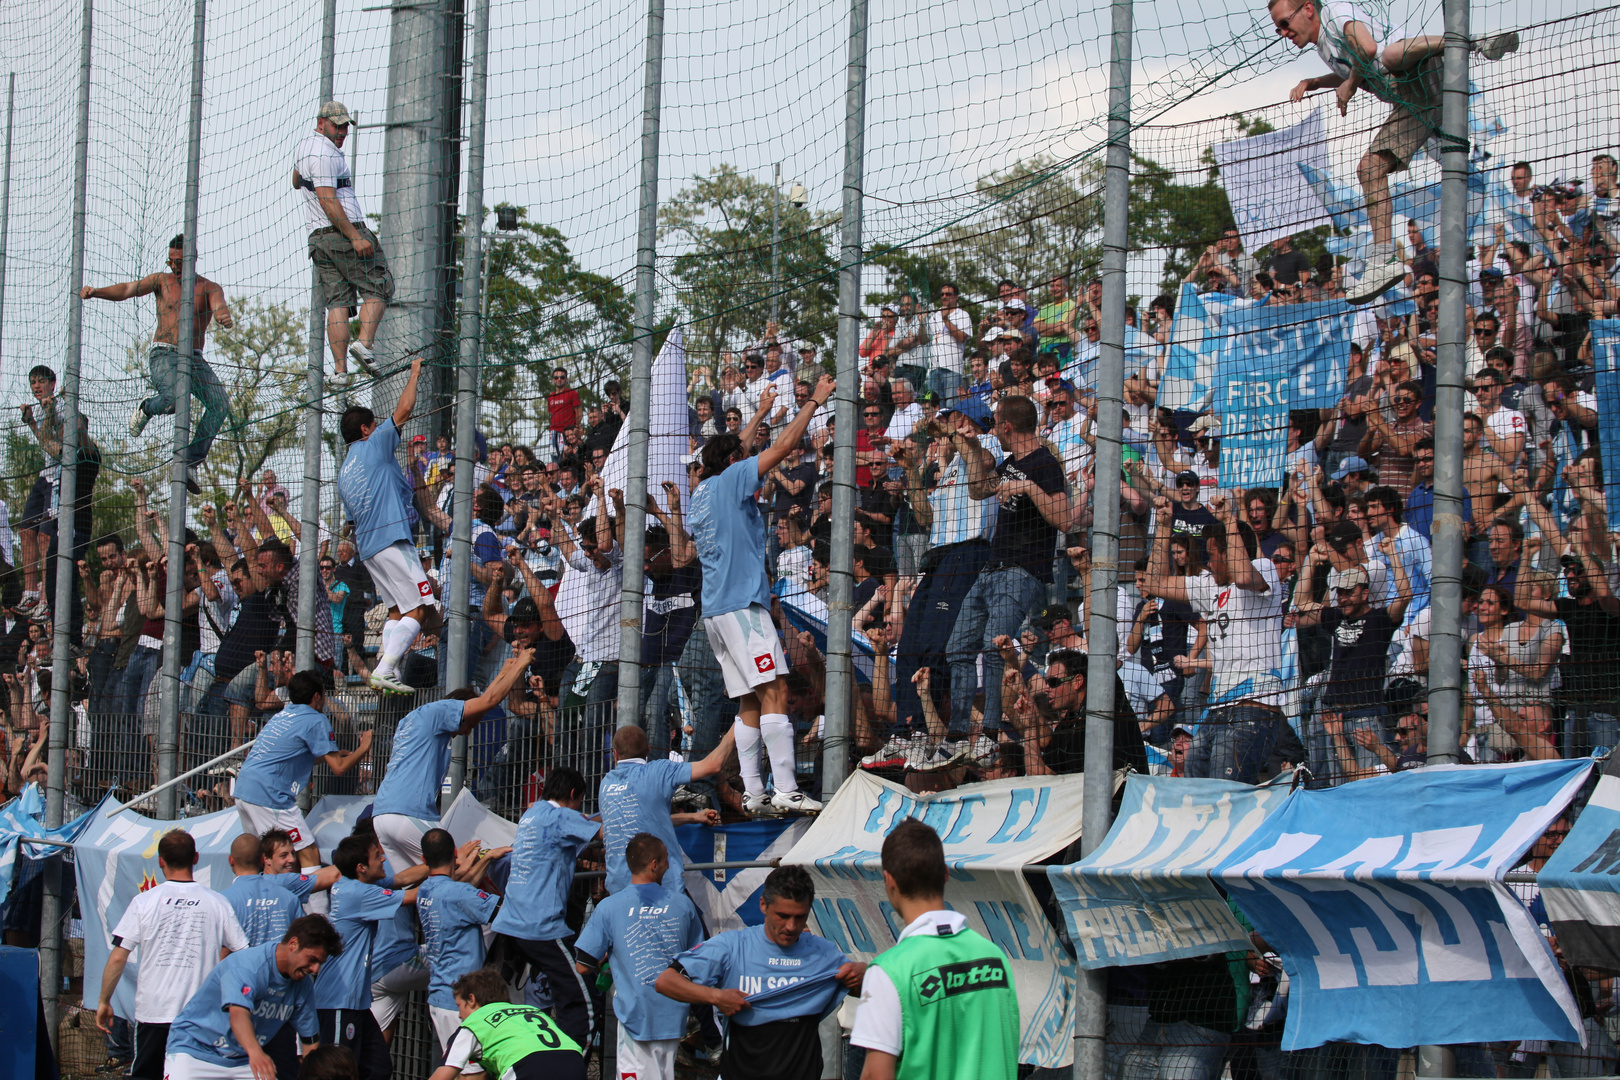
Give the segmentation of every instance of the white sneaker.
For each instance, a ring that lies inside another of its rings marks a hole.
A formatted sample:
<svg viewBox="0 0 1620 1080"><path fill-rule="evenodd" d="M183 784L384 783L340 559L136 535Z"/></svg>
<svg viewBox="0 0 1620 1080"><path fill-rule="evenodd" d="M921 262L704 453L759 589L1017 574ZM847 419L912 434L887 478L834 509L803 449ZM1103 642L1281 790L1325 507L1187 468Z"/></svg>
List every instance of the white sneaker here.
<svg viewBox="0 0 1620 1080"><path fill-rule="evenodd" d="M743 811L751 816L767 816L774 813L771 796L766 793L762 792L757 794L751 793L746 793L743 800Z"/></svg>
<svg viewBox="0 0 1620 1080"><path fill-rule="evenodd" d="M144 410L141 403L137 403L131 415L129 422L129 430L131 437L139 437L151 418Z"/></svg>
<svg viewBox="0 0 1620 1080"><path fill-rule="evenodd" d="M1406 273L1406 265L1400 261L1392 258L1386 262L1370 264L1364 274L1346 292L1346 301L1353 305L1363 305L1375 299L1391 288L1403 281Z"/></svg>
<svg viewBox="0 0 1620 1080"><path fill-rule="evenodd" d="M861 768L893 768L907 763L917 741L909 736L895 736L887 741L882 748L875 753L862 758L859 764Z"/></svg>
<svg viewBox="0 0 1620 1080"><path fill-rule="evenodd" d="M954 740L946 739L931 748L914 767L917 771L924 772L938 771L949 767L961 761L967 754L968 740Z"/></svg>
<svg viewBox="0 0 1620 1080"><path fill-rule="evenodd" d="M387 673L373 672L368 681L369 687L385 692L407 694L414 693L414 688L400 682L396 673Z"/></svg>
<svg viewBox="0 0 1620 1080"><path fill-rule="evenodd" d="M1516 52L1520 45L1520 35L1512 31L1493 35L1477 40L1473 43L1473 51L1488 61L1495 61Z"/></svg>
<svg viewBox="0 0 1620 1080"><path fill-rule="evenodd" d="M999 749L995 741L981 734L975 736L963 746L964 758L978 764L990 764L998 753Z"/></svg>
<svg viewBox="0 0 1620 1080"><path fill-rule="evenodd" d="M345 393L353 387L355 380L353 373L346 371L342 372L335 372L326 378L326 382L331 390L340 393Z"/></svg>
<svg viewBox="0 0 1620 1080"><path fill-rule="evenodd" d="M353 340L349 348L349 355L357 361L363 371L369 376L375 378L380 375L375 363L375 356L372 348L357 340Z"/></svg>
<svg viewBox="0 0 1620 1080"><path fill-rule="evenodd" d="M201 494L202 488L197 473L196 466L188 466L186 470L186 485L188 492L194 495Z"/></svg>
<svg viewBox="0 0 1620 1080"><path fill-rule="evenodd" d="M783 792L778 791L772 798L771 803L772 807L781 813L791 813L810 814L819 813L823 807L821 803L811 798L801 791Z"/></svg>

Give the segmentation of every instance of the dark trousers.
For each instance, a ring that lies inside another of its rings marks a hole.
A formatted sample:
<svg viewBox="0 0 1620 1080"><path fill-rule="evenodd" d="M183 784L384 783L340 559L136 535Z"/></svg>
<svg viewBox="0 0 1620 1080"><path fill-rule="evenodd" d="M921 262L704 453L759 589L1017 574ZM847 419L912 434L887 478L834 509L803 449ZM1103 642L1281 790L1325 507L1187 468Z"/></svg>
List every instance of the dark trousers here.
<svg viewBox="0 0 1620 1080"><path fill-rule="evenodd" d="M368 1009L318 1009L321 1042L330 1045L341 1045L350 1048L357 1060L359 1080L391 1080L392 1065L389 1049L372 1012Z"/></svg>
<svg viewBox="0 0 1620 1080"><path fill-rule="evenodd" d="M910 603L897 652L897 668L894 686L896 709L896 733L924 730L920 698L911 677L924 666L932 670L931 680L935 701L949 700L949 665L946 659L947 644L962 602L988 560L989 545L979 541L971 541L940 548L935 564L923 574Z"/></svg>
<svg viewBox="0 0 1620 1080"><path fill-rule="evenodd" d="M536 973L544 974L549 985L551 1001L550 1013L560 1028L581 1047L587 1046L595 1022L588 989L576 968L573 951L574 937L545 941L508 938L509 943L531 964L531 986Z"/></svg>
<svg viewBox="0 0 1620 1080"><path fill-rule="evenodd" d="M297 1037L293 1024L289 1022L283 1024L276 1034L263 1044L263 1049L275 1065L278 1080L298 1080L300 1061L297 1049Z"/></svg>
<svg viewBox="0 0 1620 1080"><path fill-rule="evenodd" d="M134 1037L134 1055L129 1074L132 1080L163 1080L164 1074L163 1066L170 1023L136 1022Z"/></svg>

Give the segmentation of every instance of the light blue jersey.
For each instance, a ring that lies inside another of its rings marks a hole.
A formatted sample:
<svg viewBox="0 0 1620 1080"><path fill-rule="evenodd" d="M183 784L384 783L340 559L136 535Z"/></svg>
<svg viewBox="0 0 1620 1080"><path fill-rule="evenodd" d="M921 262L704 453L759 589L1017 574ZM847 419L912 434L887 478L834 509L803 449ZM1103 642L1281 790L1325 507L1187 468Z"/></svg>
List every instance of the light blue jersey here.
<svg viewBox="0 0 1620 1080"><path fill-rule="evenodd" d="M403 903L403 892L343 877L331 887L329 918L343 941L343 953L324 964L316 980L316 1007L322 1009L368 1009L372 1003L371 986L374 980L372 954L379 923L392 920Z"/></svg>
<svg viewBox="0 0 1620 1080"><path fill-rule="evenodd" d="M426 946L426 961L430 976L428 990L428 1005L453 1010L457 1007L450 987L459 977L484 966L485 948L482 927L494 917L501 897L443 875L428 876L419 887L416 904Z"/></svg>
<svg viewBox="0 0 1620 1080"><path fill-rule="evenodd" d="M624 857L626 844L638 833L647 832L664 841L671 864L662 881L664 888L677 892L682 890L683 854L670 817L670 801L677 788L692 781L692 768L689 763L664 760L629 759L620 762L600 782L598 804L602 812L604 846L606 853L606 886L609 893L615 893L629 885L631 875Z"/></svg>
<svg viewBox="0 0 1620 1080"><path fill-rule="evenodd" d="M688 521L703 568L702 613L707 619L757 604L767 609L770 605L770 589L765 567L766 540L763 519L754 497L761 486L757 457L730 465L720 474L702 481L692 495Z"/></svg>
<svg viewBox="0 0 1620 1080"><path fill-rule="evenodd" d="M248 939L250 947L268 943L279 943L293 920L303 915L302 905L313 889L314 877L296 874L272 875L255 874L237 876L222 894L232 908Z"/></svg>
<svg viewBox="0 0 1620 1080"><path fill-rule="evenodd" d="M418 707L406 715L397 726L387 769L373 804L373 815L400 814L431 821L439 817L439 793L450 762L451 744L462 722L465 701L446 699Z"/></svg>
<svg viewBox="0 0 1620 1080"><path fill-rule="evenodd" d="M168 1054L184 1054L201 1061L228 1067L246 1066L247 1054L230 1029L229 1007L238 1005L251 1011L255 1037L262 1047L289 1022L303 1039L312 1040L319 1034L315 1002L315 979L308 977L295 981L281 974L275 964L276 943L268 943L231 954L213 968L170 1026L166 1047Z"/></svg>
<svg viewBox="0 0 1620 1080"><path fill-rule="evenodd" d="M329 718L307 705L287 704L264 725L245 759L235 785L234 797L254 805L287 809L295 805L298 793L307 781L315 760L339 750Z"/></svg>
<svg viewBox="0 0 1620 1080"><path fill-rule="evenodd" d="M510 867L505 900L493 923L494 930L522 940L546 941L563 939L571 933L564 918L568 890L571 886L578 852L598 833L600 826L575 810L559 807L546 799L534 803L520 819L510 858Z"/></svg>
<svg viewBox="0 0 1620 1080"><path fill-rule="evenodd" d="M694 983L715 988L739 990L750 999L750 1006L729 1018L744 1027L809 1016L823 1018L836 1007L846 991L835 979L838 969L849 959L828 940L804 931L792 947L784 948L769 940L762 925L722 933L678 956L674 962Z"/></svg>
<svg viewBox="0 0 1620 1080"><path fill-rule="evenodd" d="M366 560L398 541L412 542L411 525L417 518L412 506L413 490L395 456L401 435L390 416L379 423L369 438L349 444L338 478L338 492L347 516L355 522L355 541L359 557Z"/></svg>
<svg viewBox="0 0 1620 1080"><path fill-rule="evenodd" d="M598 904L576 942L576 951L595 961L609 960L613 977L615 1015L633 1039L640 1042L683 1038L686 1032L688 1006L658 993L653 987L658 976L678 955L703 941L703 931L696 908L685 895L654 884L631 884Z"/></svg>

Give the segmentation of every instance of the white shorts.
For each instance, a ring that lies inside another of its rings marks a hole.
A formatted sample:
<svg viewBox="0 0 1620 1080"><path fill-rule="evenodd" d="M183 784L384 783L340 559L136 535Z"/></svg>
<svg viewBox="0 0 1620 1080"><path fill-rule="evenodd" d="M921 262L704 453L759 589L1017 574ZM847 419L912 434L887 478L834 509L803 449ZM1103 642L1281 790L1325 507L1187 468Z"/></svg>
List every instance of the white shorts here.
<svg viewBox="0 0 1620 1080"><path fill-rule="evenodd" d="M438 1052L441 1059L446 1051L450 1039L454 1032L462 1023L457 1010L428 1005L428 1010L430 1019L438 1039ZM484 1071L474 1063L470 1062L462 1070L463 1074L471 1074Z"/></svg>
<svg viewBox="0 0 1620 1080"><path fill-rule="evenodd" d="M244 832L257 836L273 829L285 830L291 837L296 851L315 845L315 838L302 813L296 805L289 808L266 807L237 799L236 804Z"/></svg>
<svg viewBox="0 0 1620 1080"><path fill-rule="evenodd" d="M675 1055L679 1040L674 1039L639 1042L630 1037L622 1023L615 1025L617 1033L616 1050L616 1072L620 1080L675 1080Z"/></svg>
<svg viewBox="0 0 1620 1080"><path fill-rule="evenodd" d="M406 1003L408 995L414 990L426 990L429 980L429 973L424 965L421 948L411 961L398 965L380 978L373 982L371 988L373 999L371 1010L379 1028L385 1030L394 1022Z"/></svg>
<svg viewBox="0 0 1620 1080"><path fill-rule="evenodd" d="M708 640L723 673L727 697L737 699L789 672L779 636L768 610L756 604L743 609L704 619Z"/></svg>
<svg viewBox="0 0 1620 1080"><path fill-rule="evenodd" d="M402 814L382 814L372 819L378 841L395 873L422 863L421 840L426 831L419 828L411 818Z"/></svg>
<svg viewBox="0 0 1620 1080"><path fill-rule="evenodd" d="M251 1066L245 1063L237 1066L226 1066L204 1061L182 1053L164 1055L163 1072L165 1080L254 1080Z"/></svg>
<svg viewBox="0 0 1620 1080"><path fill-rule="evenodd" d="M415 547L406 541L398 541L363 561L383 603L403 614L424 606L439 610L439 601L434 597L429 579L423 570Z"/></svg>

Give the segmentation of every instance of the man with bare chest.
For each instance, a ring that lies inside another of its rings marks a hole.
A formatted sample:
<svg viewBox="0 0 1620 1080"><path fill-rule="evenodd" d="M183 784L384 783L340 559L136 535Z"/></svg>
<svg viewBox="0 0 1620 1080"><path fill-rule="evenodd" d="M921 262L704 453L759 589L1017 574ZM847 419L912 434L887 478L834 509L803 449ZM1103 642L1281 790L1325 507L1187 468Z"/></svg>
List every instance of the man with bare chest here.
<svg viewBox="0 0 1620 1080"><path fill-rule="evenodd" d="M119 301L154 294L158 321L148 353L148 378L154 394L137 404L130 418L130 435L138 437L152 416L175 414L180 358L178 346L178 323L180 315L183 235L172 238L168 254L169 271L151 273L139 280L102 287L83 286L81 298ZM216 436L231 413L223 384L202 355L206 329L214 318L227 330L235 324L220 285L197 275L194 298L194 327L190 367L190 392L203 406L202 416L193 420L193 438L186 451L187 487L193 493L201 493L196 468L204 462Z"/></svg>

